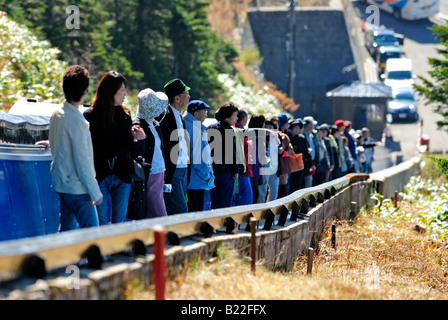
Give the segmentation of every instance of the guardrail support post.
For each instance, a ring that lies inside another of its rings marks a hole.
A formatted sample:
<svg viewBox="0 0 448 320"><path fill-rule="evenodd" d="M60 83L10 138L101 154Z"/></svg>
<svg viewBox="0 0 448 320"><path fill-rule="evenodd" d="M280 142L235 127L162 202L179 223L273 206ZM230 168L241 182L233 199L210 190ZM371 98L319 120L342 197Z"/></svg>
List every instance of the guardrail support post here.
<svg viewBox="0 0 448 320"><path fill-rule="evenodd" d="M275 219L275 215L272 211L270 208L266 214L264 228L264 230L269 230L271 229Z"/></svg>
<svg viewBox="0 0 448 320"><path fill-rule="evenodd" d="M168 244L176 246L176 245L180 245L180 239L178 234L172 231L169 231L166 235L166 239L168 243Z"/></svg>
<svg viewBox="0 0 448 320"><path fill-rule="evenodd" d="M308 201L309 199L309 207L316 207L317 205L317 200L315 196L314 195L310 195Z"/></svg>
<svg viewBox="0 0 448 320"><path fill-rule="evenodd" d="M357 202L353 202L355 201L351 202L350 211L349 221L349 225L352 225L356 216L357 210Z"/></svg>
<svg viewBox="0 0 448 320"><path fill-rule="evenodd" d="M246 216L244 221L246 222L247 220L247 222L246 226L245 231L250 232L251 230L251 223L250 221L253 216L253 215L251 212L250 214Z"/></svg>
<svg viewBox="0 0 448 320"><path fill-rule="evenodd" d="M310 247L309 249L308 247L308 256L307 271L307 275L311 275L312 273L313 264L314 256L314 249Z"/></svg>
<svg viewBox="0 0 448 320"><path fill-rule="evenodd" d="M316 202L319 203L324 203L325 199L325 197L323 193L319 192L317 195L317 197Z"/></svg>
<svg viewBox="0 0 448 320"><path fill-rule="evenodd" d="M394 207L397 208L398 206L398 191L395 190L394 199Z"/></svg>
<svg viewBox="0 0 448 320"><path fill-rule="evenodd" d="M226 234L233 234L236 228L237 224L234 219L233 219L229 217L225 219L225 224L224 224L226 228Z"/></svg>
<svg viewBox="0 0 448 320"><path fill-rule="evenodd" d="M137 239L136 239L131 242L132 250L133 257L134 256L142 256L146 255L147 251L145 244L141 240Z"/></svg>
<svg viewBox="0 0 448 320"><path fill-rule="evenodd" d="M256 218L252 217L253 218L250 218L251 239L251 270L255 275L256 269L256 222L257 222Z"/></svg>
<svg viewBox="0 0 448 320"><path fill-rule="evenodd" d="M103 259L100 248L96 245L91 245L82 255L81 257L87 259L89 268L96 269L101 269L104 260Z"/></svg>
<svg viewBox="0 0 448 320"><path fill-rule="evenodd" d="M154 230L154 251L155 257L153 265L153 279L155 286L155 300L165 300L165 274L166 264L164 252L165 246L165 231L162 226L155 226L153 230Z"/></svg>
<svg viewBox="0 0 448 320"><path fill-rule="evenodd" d="M327 199L331 199L332 195L332 192L328 189L327 188L324 192L324 200Z"/></svg>
<svg viewBox="0 0 448 320"><path fill-rule="evenodd" d="M37 255L32 255L25 258L24 259L21 264L20 269L20 275L25 277L40 278L44 278L46 275L45 260L41 257Z"/></svg>
<svg viewBox="0 0 448 320"><path fill-rule="evenodd" d="M295 200L291 206L291 212L290 221L297 221L299 212L300 210L300 206Z"/></svg>
<svg viewBox="0 0 448 320"><path fill-rule="evenodd" d="M204 237L209 238L213 235L214 229L209 223L205 221L204 223L203 221L200 227L200 232L203 233Z"/></svg>
<svg viewBox="0 0 448 320"><path fill-rule="evenodd" d="M277 224L280 226L285 226L287 219L287 217L289 213L289 209L284 205L282 205L280 211L280 216Z"/></svg>
<svg viewBox="0 0 448 320"><path fill-rule="evenodd" d="M332 233L331 244L333 249L336 249L336 225L334 224L332 224Z"/></svg>

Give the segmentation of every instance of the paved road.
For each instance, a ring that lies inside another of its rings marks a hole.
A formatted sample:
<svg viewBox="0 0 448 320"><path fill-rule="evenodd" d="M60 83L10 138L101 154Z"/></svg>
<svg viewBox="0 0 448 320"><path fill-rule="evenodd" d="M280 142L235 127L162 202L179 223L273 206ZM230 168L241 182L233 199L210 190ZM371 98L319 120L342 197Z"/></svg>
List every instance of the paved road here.
<svg viewBox="0 0 448 320"><path fill-rule="evenodd" d="M380 11L380 24L397 32L405 36L404 44L402 48L408 58L412 59L414 66L414 72L418 75L429 78L428 72L431 68L427 60L430 57L437 57L436 47L440 46L433 34L428 28L436 24L445 24L443 18L448 18L448 3L442 1L440 14L429 19L414 21L397 20L390 14ZM376 160L373 166L374 171L380 170L400 161L409 159L415 155L418 137L420 121L413 123L393 123L388 126L386 143L385 147L376 147ZM436 121L442 117L433 112L431 106L425 105L424 97L419 97L418 106L420 118L423 122L422 133L429 136L430 140L430 152L448 151L448 133L436 129ZM360 56L363 61L363 66L366 78L365 80L378 81L378 79L373 61L368 54L364 46L364 36L361 30L361 20L355 15L353 23L356 32L355 36L360 48ZM353 7L359 10L365 19L366 18L365 7L360 1L352 1ZM420 83L419 78L416 83Z"/></svg>

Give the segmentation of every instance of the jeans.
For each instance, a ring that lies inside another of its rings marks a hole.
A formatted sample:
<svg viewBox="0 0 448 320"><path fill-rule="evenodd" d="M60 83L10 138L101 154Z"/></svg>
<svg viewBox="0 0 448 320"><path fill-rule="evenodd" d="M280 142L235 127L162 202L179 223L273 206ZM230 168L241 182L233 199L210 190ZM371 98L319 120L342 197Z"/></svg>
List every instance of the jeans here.
<svg viewBox="0 0 448 320"><path fill-rule="evenodd" d="M236 205L248 205L253 204L253 193L251 184L251 180L249 176L243 176L238 179L238 193L236 196Z"/></svg>
<svg viewBox="0 0 448 320"><path fill-rule="evenodd" d="M187 193L187 168L176 168L173 177L170 182L172 186L172 190L168 193L164 193L164 199L166 207L167 214L170 215L183 213L187 213L188 209L185 197Z"/></svg>
<svg viewBox="0 0 448 320"><path fill-rule="evenodd" d="M252 180L253 191L254 195L254 203L265 203L267 194L268 186L267 176L263 175L261 175L258 180Z"/></svg>
<svg viewBox="0 0 448 320"><path fill-rule="evenodd" d="M60 217L60 231L74 230L80 228L97 227L99 224L97 211L94 205L91 204L91 200L89 194L78 194L80 195L72 194L58 193L60 200L60 208L61 212Z"/></svg>
<svg viewBox="0 0 448 320"><path fill-rule="evenodd" d="M208 211L211 210L211 190L205 190L204 195L204 211Z"/></svg>
<svg viewBox="0 0 448 320"><path fill-rule="evenodd" d="M97 208L98 212L99 224L104 225L108 223L110 218L111 223L117 223L126 221L126 216L130 192L132 184L124 182L114 175L109 175L102 180L99 184L100 189L103 196L103 201Z"/></svg>
<svg viewBox="0 0 448 320"><path fill-rule="evenodd" d="M277 200L278 196L279 184L279 177L276 172L274 174L267 176L266 176L269 188L269 192L268 201L270 201Z"/></svg>
<svg viewBox="0 0 448 320"><path fill-rule="evenodd" d="M234 184L235 182L231 173L227 173L223 174L219 174L215 175L215 187L211 191L211 209L215 209L222 208L232 207L233 194L234 188Z"/></svg>

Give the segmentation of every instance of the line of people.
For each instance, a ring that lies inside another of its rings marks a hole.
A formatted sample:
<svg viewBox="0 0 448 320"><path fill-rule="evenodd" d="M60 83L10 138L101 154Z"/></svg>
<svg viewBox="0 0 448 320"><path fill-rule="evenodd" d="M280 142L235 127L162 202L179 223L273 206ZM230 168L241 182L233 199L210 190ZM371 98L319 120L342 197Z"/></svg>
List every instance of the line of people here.
<svg viewBox="0 0 448 320"><path fill-rule="evenodd" d="M126 77L115 71L106 72L100 80L90 107L82 114L80 109L87 95L91 75L83 66L75 65L65 69L62 85L66 100L51 116L49 142L53 159L51 166L52 182L61 202L60 231L128 221L129 201L134 185L129 173L129 158L143 158L144 176L144 211L140 218L149 218L272 201L290 194L295 191L338 178L349 172L371 172L374 145L366 128L352 136L349 121L337 120L334 125L323 124L318 127L312 117L291 120L285 113L265 118L262 114L250 115L231 101L222 104L215 115L217 123L204 127L210 105L200 100L190 100L189 87L177 77L166 83L163 92L147 88L139 92L136 118L132 119L129 108L123 106L127 87ZM304 170L284 174L280 158L302 153ZM181 113L186 106L186 113Z"/></svg>

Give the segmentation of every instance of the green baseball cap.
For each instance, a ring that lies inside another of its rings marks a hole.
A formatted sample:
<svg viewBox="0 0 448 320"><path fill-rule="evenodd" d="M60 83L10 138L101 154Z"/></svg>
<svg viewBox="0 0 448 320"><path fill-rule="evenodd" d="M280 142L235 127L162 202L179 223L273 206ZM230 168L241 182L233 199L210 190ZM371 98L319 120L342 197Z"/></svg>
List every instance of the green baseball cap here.
<svg viewBox="0 0 448 320"><path fill-rule="evenodd" d="M173 97L177 95L181 94L190 90L190 87L186 86L183 82L183 81L178 78L175 78L166 83L164 87L165 94L169 97Z"/></svg>

